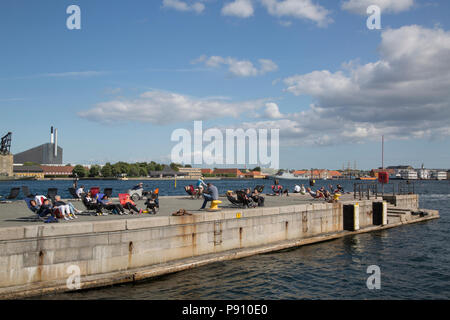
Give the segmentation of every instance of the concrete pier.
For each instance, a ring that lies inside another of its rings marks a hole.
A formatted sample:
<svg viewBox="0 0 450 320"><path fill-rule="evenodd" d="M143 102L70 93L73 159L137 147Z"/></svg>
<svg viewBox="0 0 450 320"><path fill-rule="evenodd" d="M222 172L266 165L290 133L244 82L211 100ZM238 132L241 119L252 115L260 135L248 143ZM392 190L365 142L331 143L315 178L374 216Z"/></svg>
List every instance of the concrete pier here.
<svg viewBox="0 0 450 320"><path fill-rule="evenodd" d="M239 258L262 253L334 239L354 234L375 231L439 218L439 212L426 209L427 215L414 215L418 209L418 195L395 196L356 201L350 196L343 197L340 203L330 203L314 200L309 196L295 196L286 197L266 197L266 207L243 209L223 206L220 212L197 211L203 200L191 200L186 197L161 197L161 212L156 215L110 216L103 217L83 216L76 221L51 224L24 221L20 219L30 215L23 203L1 204L0 209L1 216L0 227L0 298L18 298L55 292L70 291L66 281L79 269L81 289L134 281L191 268L213 262ZM169 214L183 207L194 214L190 216L173 216ZM80 203L73 202L78 208L83 207ZM222 199L224 206L229 201Z"/></svg>

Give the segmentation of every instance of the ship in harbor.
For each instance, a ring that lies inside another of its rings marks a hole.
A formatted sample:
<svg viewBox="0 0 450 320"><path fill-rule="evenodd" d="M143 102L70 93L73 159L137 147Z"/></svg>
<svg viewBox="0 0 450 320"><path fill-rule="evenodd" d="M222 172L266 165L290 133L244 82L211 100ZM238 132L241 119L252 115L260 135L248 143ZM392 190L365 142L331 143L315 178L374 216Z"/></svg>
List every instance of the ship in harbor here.
<svg viewBox="0 0 450 320"><path fill-rule="evenodd" d="M295 180L299 180L304 178L289 172L280 172L275 175L271 176L271 178L278 179Z"/></svg>

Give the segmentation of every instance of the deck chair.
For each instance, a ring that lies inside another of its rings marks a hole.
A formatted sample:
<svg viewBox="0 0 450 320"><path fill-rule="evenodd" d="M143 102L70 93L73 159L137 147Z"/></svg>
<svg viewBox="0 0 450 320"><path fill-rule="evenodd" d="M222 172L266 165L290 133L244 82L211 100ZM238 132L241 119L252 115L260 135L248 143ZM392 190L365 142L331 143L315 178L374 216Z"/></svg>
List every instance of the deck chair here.
<svg viewBox="0 0 450 320"><path fill-rule="evenodd" d="M4 198L8 200L12 200L16 199L20 192L20 188L16 187L11 189L9 195ZM5 204L5 201L1 201L4 202ZM7 200L6 202L8 202Z"/></svg>
<svg viewBox="0 0 450 320"><path fill-rule="evenodd" d="M77 196L75 188L72 187L68 188L68 190L69 192L73 198L74 199L80 200L80 196L79 198L78 195Z"/></svg>
<svg viewBox="0 0 450 320"><path fill-rule="evenodd" d="M104 194L108 196L110 198L113 192L113 189L111 188L105 188L104 190Z"/></svg>
<svg viewBox="0 0 450 320"><path fill-rule="evenodd" d="M84 194L83 196L82 194L81 199L81 200L86 209L86 210L90 211L94 210L97 213L102 213L102 206L98 204L88 202Z"/></svg>
<svg viewBox="0 0 450 320"><path fill-rule="evenodd" d="M263 191L265 186L263 185L259 185L255 186L254 190L255 190L259 191L257 192L261 194Z"/></svg>
<svg viewBox="0 0 450 320"><path fill-rule="evenodd" d="M94 199L96 195L100 192L100 188L98 187L91 187L90 191L91 193L91 195Z"/></svg>
<svg viewBox="0 0 450 320"><path fill-rule="evenodd" d="M47 197L49 199L53 202L55 202L55 196L57 195L58 191L58 189L56 188L48 188Z"/></svg>
<svg viewBox="0 0 450 320"><path fill-rule="evenodd" d="M33 200L35 200L34 197L26 197L24 200L26 203L29 210L33 212L34 216L33 214L33 220L38 221L42 221L46 220L44 218L39 216L35 211L33 211L30 202Z"/></svg>
<svg viewBox="0 0 450 320"><path fill-rule="evenodd" d="M236 198L232 195L232 191L227 191L226 195L228 200L233 206L238 207L243 207L244 205L245 204L241 202Z"/></svg>
<svg viewBox="0 0 450 320"><path fill-rule="evenodd" d="M249 208L252 207L256 207L255 203L254 202L251 198L249 198L245 192L241 190L236 190L237 200L240 202L245 206Z"/></svg>
<svg viewBox="0 0 450 320"><path fill-rule="evenodd" d="M22 186L22 191L25 197L34 197L34 195L30 193L28 186Z"/></svg>

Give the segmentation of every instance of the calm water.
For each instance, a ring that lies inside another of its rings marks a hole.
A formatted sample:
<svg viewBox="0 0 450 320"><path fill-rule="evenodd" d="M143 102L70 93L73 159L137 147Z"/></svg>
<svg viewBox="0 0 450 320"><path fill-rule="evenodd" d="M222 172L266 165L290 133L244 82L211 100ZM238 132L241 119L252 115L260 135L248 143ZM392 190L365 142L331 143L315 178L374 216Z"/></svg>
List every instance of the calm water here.
<svg viewBox="0 0 450 320"><path fill-rule="evenodd" d="M57 299L450 299L450 181L429 181L416 183L416 192L420 194L421 207L440 210L441 219L429 222L406 226L394 229L348 237L332 241L269 254L259 255L243 259L217 263L135 284L120 285L101 289L49 296L44 298ZM381 269L381 290L368 290L366 286L367 275L366 270L369 265L378 265ZM147 182L149 187L160 186L162 194L175 194L184 192L181 187L185 185L178 180L178 189L173 189L173 181L155 182ZM260 182L232 180L215 182L221 192L245 185L252 186ZM116 192L123 191L135 183L128 181L109 181L96 183L83 182L87 185L112 186ZM45 190L50 182L26 182L34 192ZM70 186L70 182L51 182L57 187L63 189ZM11 184L0 183L0 194L10 189ZM348 190L352 189L352 181L340 181ZM292 186L294 182L282 181L287 186ZM318 182L317 187L330 181ZM265 181L266 186L270 186L271 181Z"/></svg>

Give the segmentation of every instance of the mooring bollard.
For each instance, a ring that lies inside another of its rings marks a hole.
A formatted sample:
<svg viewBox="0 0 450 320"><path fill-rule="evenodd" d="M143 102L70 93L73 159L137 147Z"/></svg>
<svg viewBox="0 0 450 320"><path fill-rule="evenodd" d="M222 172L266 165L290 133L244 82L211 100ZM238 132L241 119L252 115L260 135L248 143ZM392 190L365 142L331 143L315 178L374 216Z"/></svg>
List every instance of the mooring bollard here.
<svg viewBox="0 0 450 320"><path fill-rule="evenodd" d="M343 220L344 230L351 231L356 231L360 229L359 220L359 205L357 202L356 204L346 205L343 206Z"/></svg>
<svg viewBox="0 0 450 320"><path fill-rule="evenodd" d="M388 202L385 201L381 202L373 202L373 225L379 225L377 226L387 225L387 203Z"/></svg>

